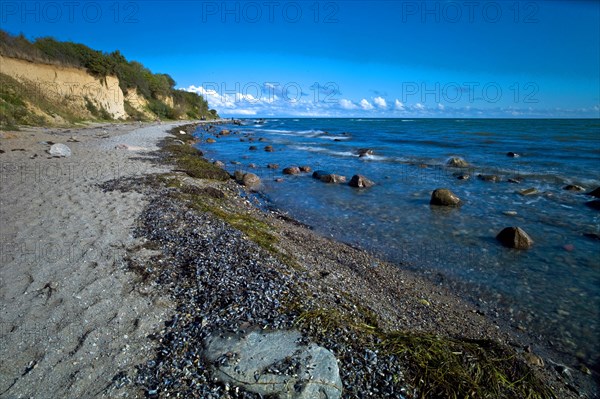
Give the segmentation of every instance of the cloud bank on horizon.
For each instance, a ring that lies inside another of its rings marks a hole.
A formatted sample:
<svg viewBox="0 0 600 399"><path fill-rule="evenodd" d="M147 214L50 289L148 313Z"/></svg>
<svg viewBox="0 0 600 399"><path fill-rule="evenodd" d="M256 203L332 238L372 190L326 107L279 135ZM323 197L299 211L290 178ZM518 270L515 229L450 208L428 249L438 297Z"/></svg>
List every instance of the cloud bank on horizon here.
<svg viewBox="0 0 600 399"><path fill-rule="evenodd" d="M304 93L299 97L292 97L284 93L279 95L271 93L267 90L259 91L259 95L241 92L221 91L212 84L208 84L207 87L191 85L183 90L200 94L208 101L210 107L218 110L221 116L228 117L373 117L388 118L392 117L429 118L450 118L454 117L471 118L541 118L564 117L596 117L600 115L600 105L595 105L589 108L571 109L556 108L548 109L530 107L526 108L521 108L513 106L499 107L476 107L469 105L458 106L446 105L438 102L430 105L419 102L407 104L396 98L389 101L379 95L370 99L363 98L359 101L354 101L344 98L317 101Z"/></svg>
<svg viewBox="0 0 600 399"><path fill-rule="evenodd" d="M0 7L0 20L4 29L14 34L23 33L29 38L52 36L60 40L75 41L106 52L120 50L128 59L139 61L153 71L171 75L181 89L200 93L222 116L399 117L600 117L600 2L579 0L451 1L417 0L332 1L328 0L238 1L198 1L175 0L104 2L83 0L79 2L6 1Z"/></svg>

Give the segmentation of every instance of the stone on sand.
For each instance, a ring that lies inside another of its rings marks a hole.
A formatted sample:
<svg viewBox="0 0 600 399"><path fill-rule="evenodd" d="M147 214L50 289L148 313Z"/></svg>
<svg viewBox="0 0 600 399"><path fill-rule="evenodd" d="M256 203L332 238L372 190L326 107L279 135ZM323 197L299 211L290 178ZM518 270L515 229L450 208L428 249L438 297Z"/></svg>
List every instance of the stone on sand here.
<svg viewBox="0 0 600 399"><path fill-rule="evenodd" d="M69 147L64 144L58 143L56 143L51 146L49 150L49 154L56 157L70 157L71 155L71 151Z"/></svg>
<svg viewBox="0 0 600 399"><path fill-rule="evenodd" d="M329 350L314 344L300 344L301 334L296 331L275 330L270 332L264 331L253 331L240 335L213 334L206 340L204 356L212 365L212 373L216 379L264 396L291 399L306 399L321 398L336 399L341 397L342 387L337 360Z"/></svg>

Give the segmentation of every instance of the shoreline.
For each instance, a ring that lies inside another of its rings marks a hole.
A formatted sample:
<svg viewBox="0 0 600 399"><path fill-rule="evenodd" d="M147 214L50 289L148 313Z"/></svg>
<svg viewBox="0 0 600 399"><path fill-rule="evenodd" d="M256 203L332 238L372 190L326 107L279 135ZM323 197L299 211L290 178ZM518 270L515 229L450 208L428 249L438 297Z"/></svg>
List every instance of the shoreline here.
<svg viewBox="0 0 600 399"><path fill-rule="evenodd" d="M137 276L137 285L149 295L171 303L161 315L166 324L146 326L147 335L137 337L144 346L145 361L137 359L141 369L137 375L131 368L115 374L102 394L108 397L141 394L140 387L145 387L146 395L152 396L155 392L184 392L194 380L184 373L196 368L174 367L179 355L195 364L202 361L202 355L187 359L189 355L180 351L181 339L187 336L188 343L202 346L202 339L222 328L242 328L250 323L273 328L298 328L304 336L332 350L341 363L342 381L352 383L344 392L360 392L367 388L368 364L355 349L360 348L379 353L379 362L371 368L385 372L395 370L405 377L396 384L407 388L403 395L411 398L411 369L391 355L391 334L396 331L449 340L458 346L470 340L492 342L519 358L518 367L537 361L539 357L526 351L522 338L509 336L454 293L357 249L319 236L305 227L276 213L261 211L239 195L241 187L231 179L201 179L190 177L190 165L179 163L174 171L172 164L183 158L165 152L178 146L172 140L194 141L189 133L197 126L172 122L173 130L187 132L166 140L158 152L138 150L135 142L130 143L132 151L125 151L125 159L137 158L134 173L121 169L117 176L103 176L92 184L101 184L103 195L135 198L135 212L125 213L129 217L137 216L121 229L128 235L133 227L137 235L114 256L129 258L124 269L128 279ZM558 398L576 397L568 386L582 381L562 378L553 365L546 362L544 366L524 366L547 384L552 385ZM226 269L231 283L251 285L260 281L277 300L261 295L259 286L254 293L242 289L242 297L236 299L229 287L198 274L204 270L213 270L213 279ZM25 368L34 367L17 382L17 388L30 377L45 378L39 372L59 373L43 367L46 356L32 365L24 363ZM207 392L223 392L223 385L208 380L203 370L194 382L206 384ZM238 311L237 307L246 304L278 305L268 311L251 308L251 318ZM183 387L156 380L155 375L182 378ZM33 279L45 295L62 286L42 288L41 280ZM202 293L201 284L214 284L214 292ZM95 179L73 181L73 190ZM208 303L212 296L219 299L200 311L197 304ZM356 338L359 346L339 343L344 339ZM210 237L201 237L194 227L202 226ZM218 173L202 164L198 173ZM230 265L218 264L221 259L231 259ZM103 151L116 152L110 145L103 146ZM385 383L375 375L370 383ZM78 350L85 346L91 330L85 337ZM193 245L197 244L207 251L200 253ZM592 386L579 388L591 394ZM225 309L231 312L228 319L222 315ZM159 348L167 353L156 358ZM155 127L166 132L167 124ZM129 359L129 367L135 366L135 360ZM241 271L231 265L244 265ZM0 391L6 386L3 378ZM121 345L123 338L114 341ZM184 266L193 269L184 272ZM213 269L217 265L225 269Z"/></svg>

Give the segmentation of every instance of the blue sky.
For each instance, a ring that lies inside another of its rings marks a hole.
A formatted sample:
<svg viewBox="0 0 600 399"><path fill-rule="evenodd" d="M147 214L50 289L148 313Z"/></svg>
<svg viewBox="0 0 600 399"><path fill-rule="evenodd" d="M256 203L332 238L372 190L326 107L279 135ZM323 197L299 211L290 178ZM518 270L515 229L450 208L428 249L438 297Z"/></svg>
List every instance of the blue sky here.
<svg viewBox="0 0 600 399"><path fill-rule="evenodd" d="M256 116L487 117L600 117L600 1L322 1L79 1L75 2L3 1L0 5L0 26L12 33L24 33L27 37L52 36L60 40L76 41L107 52L119 49L128 59L140 61L155 72L169 73L177 82L177 87L201 93L222 116Z"/></svg>

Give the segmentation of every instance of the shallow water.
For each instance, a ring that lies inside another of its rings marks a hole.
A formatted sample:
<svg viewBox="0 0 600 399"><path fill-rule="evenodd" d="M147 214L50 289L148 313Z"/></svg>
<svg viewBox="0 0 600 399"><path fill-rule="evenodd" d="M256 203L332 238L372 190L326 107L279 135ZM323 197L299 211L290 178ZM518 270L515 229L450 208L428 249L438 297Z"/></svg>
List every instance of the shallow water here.
<svg viewBox="0 0 600 399"><path fill-rule="evenodd" d="M600 311L600 241L585 237L584 233L600 233L600 213L583 205L592 197L561 189L565 184L578 184L590 190L600 185L600 120L577 120L331 119L269 119L263 124L248 123L243 126L221 126L239 133L219 138L215 144L201 146L208 158L225 161L229 170L242 169L258 174L264 181L264 193L270 203L323 234L354 244L455 287L488 312L497 313L511 323L547 337L561 351L587 359L588 363L597 361ZM376 186L366 190L354 189L346 185L328 185L311 178L309 174L286 176L284 183L275 183L273 178L282 176L281 168L305 165L347 176L362 174L376 182ZM494 237L503 227L520 226L532 236L535 246L527 251L515 251L501 247ZM449 188L465 202L463 208L450 210L430 208L429 201L431 191L441 187ZM450 156L463 156L472 166L465 170L444 167ZM476 179L477 174L496 174L503 180L497 184ZM361 148L372 148L376 155L359 158L356 151ZM536 188L540 195L522 196L516 192L526 188ZM470 180L457 180L456 172L471 174ZM279 163L280 169L276 171L267 168L267 163ZM509 183L507 178L523 178L521 184ZM273 145L275 152L264 152L264 145ZM506 157L509 151L521 154L518 158ZM506 216L503 211L517 211L517 216ZM257 145L258 151L249 151L249 145ZM257 169L247 169L250 163L258 165ZM210 135L197 131L205 139ZM254 142L242 141L252 137Z"/></svg>

